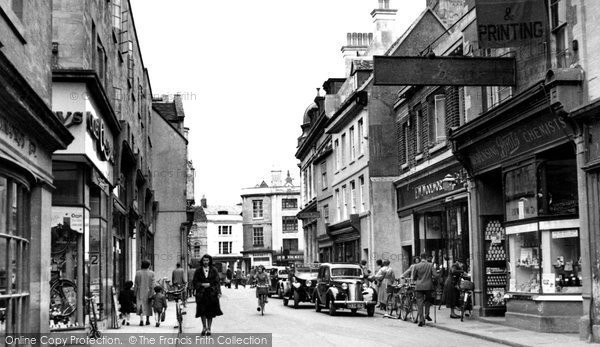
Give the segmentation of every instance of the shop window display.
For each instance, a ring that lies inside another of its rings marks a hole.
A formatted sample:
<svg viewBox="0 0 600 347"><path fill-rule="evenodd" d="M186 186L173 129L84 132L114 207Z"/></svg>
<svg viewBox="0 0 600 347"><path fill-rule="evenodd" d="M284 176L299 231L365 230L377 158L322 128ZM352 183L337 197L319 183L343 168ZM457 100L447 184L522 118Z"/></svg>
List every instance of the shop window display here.
<svg viewBox="0 0 600 347"><path fill-rule="evenodd" d="M550 257L552 264L548 265L549 269L544 269L544 278L549 280L545 283L544 292L548 292L564 293L568 294L573 293L582 293L581 256L579 245L578 230L562 230L560 231L545 232L550 234ZM550 285L554 279L554 290Z"/></svg>
<svg viewBox="0 0 600 347"><path fill-rule="evenodd" d="M505 231L501 224L501 216L483 216L484 234L484 242L486 250L484 261L486 273L485 279L486 307L503 308L505 305L504 297L508 276L506 266L505 239Z"/></svg>
<svg viewBox="0 0 600 347"><path fill-rule="evenodd" d="M541 293L540 264L540 254L538 232L527 232L508 236L509 244L509 252L511 255L511 260L510 264L511 270L511 277L509 283L509 291L523 293Z"/></svg>

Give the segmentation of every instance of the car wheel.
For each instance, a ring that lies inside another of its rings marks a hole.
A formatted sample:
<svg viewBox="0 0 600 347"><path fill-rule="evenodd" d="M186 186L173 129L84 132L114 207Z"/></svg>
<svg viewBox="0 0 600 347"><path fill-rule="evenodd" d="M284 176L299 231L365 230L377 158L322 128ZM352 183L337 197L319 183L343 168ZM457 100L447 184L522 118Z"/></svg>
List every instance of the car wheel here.
<svg viewBox="0 0 600 347"><path fill-rule="evenodd" d="M297 309L300 301L300 296L298 292L299 291L294 291L293 296L294 304L294 308Z"/></svg>
<svg viewBox="0 0 600 347"><path fill-rule="evenodd" d="M375 312L375 305L370 305L368 306L367 307L367 314L369 317L373 317Z"/></svg>
<svg viewBox="0 0 600 347"><path fill-rule="evenodd" d="M283 297L283 304L284 306L288 306L288 303L289 301L287 297Z"/></svg>
<svg viewBox="0 0 600 347"><path fill-rule="evenodd" d="M332 299L331 301L330 299L329 304L329 315L331 316L335 316L336 314L336 307Z"/></svg>
<svg viewBox="0 0 600 347"><path fill-rule="evenodd" d="M351 313L354 315L356 315L356 314L358 310L359 309L353 308L355 309L351 309Z"/></svg>
<svg viewBox="0 0 600 347"><path fill-rule="evenodd" d="M321 308L320 304L319 300L320 301L318 296L315 296L315 308L316 312L321 312Z"/></svg>

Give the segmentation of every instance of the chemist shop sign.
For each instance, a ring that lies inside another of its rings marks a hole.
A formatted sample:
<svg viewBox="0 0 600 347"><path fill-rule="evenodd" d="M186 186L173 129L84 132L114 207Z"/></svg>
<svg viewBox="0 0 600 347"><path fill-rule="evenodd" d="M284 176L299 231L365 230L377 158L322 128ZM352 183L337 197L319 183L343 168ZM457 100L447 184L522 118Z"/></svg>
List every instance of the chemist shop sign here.
<svg viewBox="0 0 600 347"><path fill-rule="evenodd" d="M547 13L544 0L476 0L476 11L478 40L479 48L485 49L489 48L510 47L515 47L543 42L545 33L548 29L547 18Z"/></svg>
<svg viewBox="0 0 600 347"><path fill-rule="evenodd" d="M489 167L500 163L503 161L544 146L558 140L566 138L572 134L571 130L563 119L555 116L549 113L533 118L522 124L512 127L510 131L506 131L489 137L479 143L472 145L467 152L467 157L472 169L476 172Z"/></svg>
<svg viewBox="0 0 600 347"><path fill-rule="evenodd" d="M461 166L457 165L445 170L441 170L437 172L416 180L403 186L397 188L398 205L400 209L414 205L419 203L428 201L446 193L461 189L466 188L467 178L467 173ZM447 176L451 176L453 179L451 184L445 189L443 181Z"/></svg>

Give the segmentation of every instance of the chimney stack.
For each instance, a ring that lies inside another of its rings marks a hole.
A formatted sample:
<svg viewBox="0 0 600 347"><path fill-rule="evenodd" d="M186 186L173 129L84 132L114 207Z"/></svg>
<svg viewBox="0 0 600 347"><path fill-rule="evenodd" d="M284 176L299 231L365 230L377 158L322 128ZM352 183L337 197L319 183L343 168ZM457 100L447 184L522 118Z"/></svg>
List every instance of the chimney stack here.
<svg viewBox="0 0 600 347"><path fill-rule="evenodd" d="M372 11L371 14L375 26L375 30L373 42L369 50L369 55L376 55L385 53L389 47L393 44L395 38L393 26L398 9L390 9L389 0L379 0L379 8Z"/></svg>
<svg viewBox="0 0 600 347"><path fill-rule="evenodd" d="M351 71L352 61L357 59L361 59L366 53L373 40L373 33L358 33L347 33L347 44L341 47L342 55L344 59L345 65L345 76L348 77Z"/></svg>
<svg viewBox="0 0 600 347"><path fill-rule="evenodd" d="M201 199L201 207L205 209L207 208L207 200L204 195L203 195Z"/></svg>

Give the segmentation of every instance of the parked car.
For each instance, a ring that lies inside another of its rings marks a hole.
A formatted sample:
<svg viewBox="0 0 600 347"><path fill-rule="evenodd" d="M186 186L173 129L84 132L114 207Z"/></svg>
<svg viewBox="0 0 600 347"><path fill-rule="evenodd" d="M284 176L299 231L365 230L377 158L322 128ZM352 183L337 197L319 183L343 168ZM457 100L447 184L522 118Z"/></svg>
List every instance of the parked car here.
<svg viewBox="0 0 600 347"><path fill-rule="evenodd" d="M368 317L374 315L377 296L377 291L363 282L363 273L362 269L359 265L351 264L347 264L325 263L320 265L317 277L317 283L314 293L314 300L316 312L320 312L323 306L328 309L331 316L335 315L337 310L342 308L349 309L354 314L360 309L366 309Z"/></svg>
<svg viewBox="0 0 600 347"><path fill-rule="evenodd" d="M293 300L293 307L297 308L300 302L313 302L313 296L317 281L318 267L314 266L313 267L305 266L297 266L290 281L282 282L283 303L286 307L290 301Z"/></svg>
<svg viewBox="0 0 600 347"><path fill-rule="evenodd" d="M282 293L279 292L279 288L281 288L281 282L287 281L288 277L288 271L286 267L282 266L273 266L264 269L270 274L270 278L269 297L274 294L278 294L279 298L282 298Z"/></svg>

